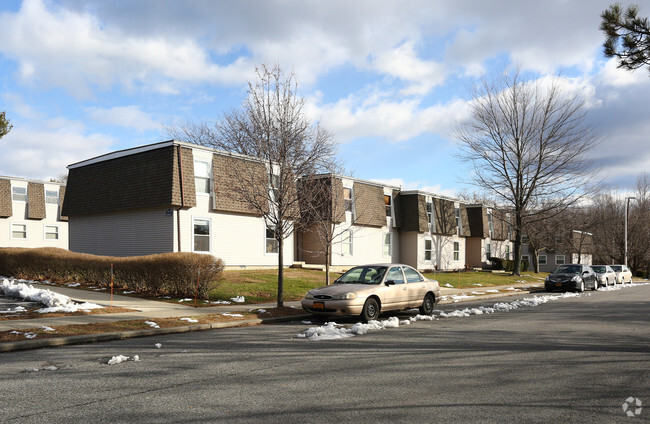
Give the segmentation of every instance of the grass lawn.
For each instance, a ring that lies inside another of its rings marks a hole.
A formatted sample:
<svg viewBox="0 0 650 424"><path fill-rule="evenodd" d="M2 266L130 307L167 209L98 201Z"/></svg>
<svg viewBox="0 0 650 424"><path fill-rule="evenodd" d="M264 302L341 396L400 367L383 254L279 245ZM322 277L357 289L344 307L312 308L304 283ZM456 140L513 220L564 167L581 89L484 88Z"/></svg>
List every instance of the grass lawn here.
<svg viewBox="0 0 650 424"><path fill-rule="evenodd" d="M522 272L522 276L513 276L508 273L497 273L472 271L466 272L446 272L428 273L422 274L428 278L434 279L438 281L442 287L448 287L449 284L455 288L472 288L479 287L511 285L517 283L543 283L544 279L548 273L541 273L536 274L530 271Z"/></svg>
<svg viewBox="0 0 650 424"><path fill-rule="evenodd" d="M246 303L277 302L277 269L265 269L263 270L238 270L224 271L221 279L213 282L209 291L209 299L213 301L220 300L228 300L236 296L244 296ZM325 275L323 271L288 268L284 271L284 282L283 286L284 292L283 301L302 300L306 292L311 289L325 285ZM330 273L331 281L335 280L340 274Z"/></svg>

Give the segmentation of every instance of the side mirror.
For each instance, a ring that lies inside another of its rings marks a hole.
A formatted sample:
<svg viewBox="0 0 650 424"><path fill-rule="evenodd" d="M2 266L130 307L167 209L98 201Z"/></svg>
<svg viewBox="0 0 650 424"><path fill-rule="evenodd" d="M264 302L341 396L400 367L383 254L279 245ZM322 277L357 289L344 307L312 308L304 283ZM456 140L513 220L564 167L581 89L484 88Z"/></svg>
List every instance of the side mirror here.
<svg viewBox="0 0 650 424"><path fill-rule="evenodd" d="M393 280L389 280L385 282L385 285L388 286L394 285L397 283Z"/></svg>

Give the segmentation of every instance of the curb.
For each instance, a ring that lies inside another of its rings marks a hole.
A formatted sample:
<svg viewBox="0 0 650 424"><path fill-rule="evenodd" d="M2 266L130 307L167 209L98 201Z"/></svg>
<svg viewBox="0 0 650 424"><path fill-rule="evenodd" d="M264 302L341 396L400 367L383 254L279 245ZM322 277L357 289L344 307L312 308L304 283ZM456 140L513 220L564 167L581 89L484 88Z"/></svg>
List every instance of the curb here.
<svg viewBox="0 0 650 424"><path fill-rule="evenodd" d="M259 319L253 319L211 323L186 326L113 332L89 335L70 336L32 340L0 343L0 353L33 349L107 341L131 338L146 337L160 335L184 333L188 332L237 327L247 325L256 325L268 323L290 321L312 317L311 313L286 317ZM524 290L508 293L498 293L474 296L476 299L448 300L441 301L436 305L445 305L477 300L520 295L543 291L543 288L533 290Z"/></svg>
<svg viewBox="0 0 650 424"><path fill-rule="evenodd" d="M0 353L41 348L80 344L123 339L161 335L183 333L216 329L237 327L251 324L256 325L277 322L290 321L310 317L312 316L308 314L284 317L261 319L253 319L211 323L186 326L125 331L86 335L70 336L32 340L0 343Z"/></svg>

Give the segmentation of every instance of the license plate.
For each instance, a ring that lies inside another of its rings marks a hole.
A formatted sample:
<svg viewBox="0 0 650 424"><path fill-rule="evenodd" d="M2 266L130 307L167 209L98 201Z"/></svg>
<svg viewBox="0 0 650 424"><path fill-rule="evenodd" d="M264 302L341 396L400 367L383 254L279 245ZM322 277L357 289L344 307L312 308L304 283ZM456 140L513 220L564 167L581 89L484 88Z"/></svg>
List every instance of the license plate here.
<svg viewBox="0 0 650 424"><path fill-rule="evenodd" d="M322 302L314 302L312 308L315 309L324 309L324 303Z"/></svg>
<svg viewBox="0 0 650 424"><path fill-rule="evenodd" d="M564 285L561 283L556 283L556 287L561 287Z"/></svg>

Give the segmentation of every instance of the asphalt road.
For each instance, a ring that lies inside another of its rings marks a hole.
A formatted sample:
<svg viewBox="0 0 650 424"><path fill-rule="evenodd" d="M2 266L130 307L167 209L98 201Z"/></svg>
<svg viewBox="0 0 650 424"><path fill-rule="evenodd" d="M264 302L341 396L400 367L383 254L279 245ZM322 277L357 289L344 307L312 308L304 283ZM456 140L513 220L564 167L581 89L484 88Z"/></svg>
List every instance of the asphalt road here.
<svg viewBox="0 0 650 424"><path fill-rule="evenodd" d="M346 339L313 341L295 337L310 326L298 322L134 339L103 343L0 354L0 419L3 423L230 422L254 423L413 422L577 423L650 422L650 285L608 292L585 293L580 297L555 300L542 305L486 315L424 321ZM646 405L639 416L628 418L621 407L628 397L638 398ZM107 365L107 360L116 355L139 356L141 361ZM438 307L447 311L472 306L465 303ZM480 304L491 305L500 300L488 299Z"/></svg>

